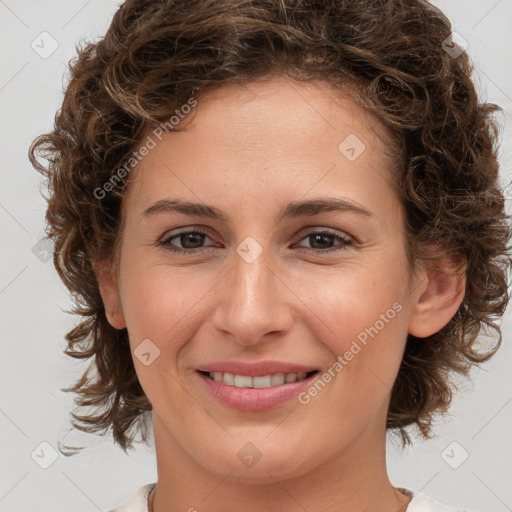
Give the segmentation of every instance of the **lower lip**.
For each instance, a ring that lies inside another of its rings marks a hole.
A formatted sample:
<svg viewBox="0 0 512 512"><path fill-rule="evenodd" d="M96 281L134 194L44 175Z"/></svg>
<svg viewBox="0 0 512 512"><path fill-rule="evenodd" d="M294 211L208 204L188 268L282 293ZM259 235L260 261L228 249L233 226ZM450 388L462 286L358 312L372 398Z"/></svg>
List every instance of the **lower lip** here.
<svg viewBox="0 0 512 512"><path fill-rule="evenodd" d="M294 398L311 385L312 380L318 375L316 374L311 375L303 380L265 388L241 388L224 384L216 381L199 372L197 372L209 392L220 402L227 407L241 411L254 412L263 411L277 408Z"/></svg>

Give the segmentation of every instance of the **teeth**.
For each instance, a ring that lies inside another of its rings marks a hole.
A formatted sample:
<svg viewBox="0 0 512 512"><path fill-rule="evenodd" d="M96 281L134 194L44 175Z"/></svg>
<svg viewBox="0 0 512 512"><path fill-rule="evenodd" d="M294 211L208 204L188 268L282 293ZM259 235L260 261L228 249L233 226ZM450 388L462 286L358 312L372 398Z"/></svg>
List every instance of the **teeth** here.
<svg viewBox="0 0 512 512"><path fill-rule="evenodd" d="M303 380L308 375L304 372L298 373L287 373L289 374L280 373L269 375L253 377L242 375L235 375L230 373L214 372L210 372L209 377L217 382L221 382L225 384L241 388L262 388L271 387Z"/></svg>
<svg viewBox="0 0 512 512"><path fill-rule="evenodd" d="M253 379L249 376L235 375L234 378L234 386L237 387L244 387L244 388L248 387L252 387Z"/></svg>
<svg viewBox="0 0 512 512"><path fill-rule="evenodd" d="M285 374L281 373L278 373L271 376L271 386L281 385L284 384L285 380Z"/></svg>

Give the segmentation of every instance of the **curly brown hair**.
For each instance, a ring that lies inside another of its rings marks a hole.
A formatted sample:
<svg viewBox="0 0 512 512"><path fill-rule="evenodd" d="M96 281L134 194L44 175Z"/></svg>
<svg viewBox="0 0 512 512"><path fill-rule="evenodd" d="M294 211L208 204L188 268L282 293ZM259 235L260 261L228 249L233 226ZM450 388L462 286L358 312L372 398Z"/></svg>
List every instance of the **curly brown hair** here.
<svg viewBox="0 0 512 512"><path fill-rule="evenodd" d="M106 258L114 261L122 226L121 205L128 181L117 170L136 153L149 129L157 128L192 98L229 82L244 83L280 75L296 80L323 80L346 92L350 84L357 84L354 101L375 115L390 129L401 153L395 184L406 210L407 253L412 266L427 256L425 248L433 243L456 258L466 278L465 297L456 314L445 327L420 343L409 334L402 363L392 391L386 426L407 445L411 441L405 427L415 424L426 439L431 435L434 414L447 410L452 398L452 373L467 375L472 365L485 361L497 351L502 338L498 321L508 304L509 226L499 182L497 151L498 129L492 114L500 107L479 101L471 76L474 70L466 53L456 56L447 49L452 27L442 12L424 0L127 0L119 7L103 39L77 47L78 56L70 62L70 79L52 132L36 137L28 152L32 165L48 179L47 235L55 242L54 265L74 300L73 312L80 315L80 323L67 334L65 354L80 359L92 359L83 376L70 388L79 407L92 407L91 415L72 413L74 427L89 433L105 433L111 428L114 440L126 452L140 435L147 441L147 424L142 420L152 408L138 380L129 347L127 329L117 330L108 323L92 263ZM477 350L477 334L488 329L498 334L496 343L487 350ZM98 370L94 380L89 370Z"/></svg>

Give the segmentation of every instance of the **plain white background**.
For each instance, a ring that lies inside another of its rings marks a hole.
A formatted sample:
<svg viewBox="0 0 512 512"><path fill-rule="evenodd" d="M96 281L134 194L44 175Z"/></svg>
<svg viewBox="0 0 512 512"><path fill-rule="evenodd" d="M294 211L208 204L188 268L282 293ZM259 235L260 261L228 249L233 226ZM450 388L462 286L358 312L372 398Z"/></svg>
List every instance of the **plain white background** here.
<svg viewBox="0 0 512 512"><path fill-rule="evenodd" d="M105 32L119 3L111 0L0 0L0 59L1 157L0 218L2 233L0 278L1 344L1 401L0 406L1 454L0 510L4 512L106 511L114 507L141 485L156 480L156 464L152 448L141 447L127 456L109 440L68 432L72 396L59 390L71 384L85 367L62 354L65 345L64 334L75 324L75 317L64 313L70 306L69 297L39 241L44 234L45 203L39 192L41 178L28 163L27 150L34 136L51 129L55 113L61 104L66 64L75 54L75 44L83 38L94 39ZM509 311L502 321L504 336L502 348L493 360L473 372L473 381L462 381L449 415L439 421L436 430L437 438L427 443L417 439L413 448L403 452L391 440L388 444L389 473L394 484L425 493L447 503L480 511L512 511L512 390L510 372L512 357L510 329L511 319ZM512 0L439 0L435 2L452 20L453 27L469 44L468 51L475 65L475 80L483 99L499 104L504 110L498 117L502 128L501 157L503 186L510 183L512 172L512 73L510 65ZM90 448L80 455L68 459L55 451L59 437L66 443L86 443Z"/></svg>

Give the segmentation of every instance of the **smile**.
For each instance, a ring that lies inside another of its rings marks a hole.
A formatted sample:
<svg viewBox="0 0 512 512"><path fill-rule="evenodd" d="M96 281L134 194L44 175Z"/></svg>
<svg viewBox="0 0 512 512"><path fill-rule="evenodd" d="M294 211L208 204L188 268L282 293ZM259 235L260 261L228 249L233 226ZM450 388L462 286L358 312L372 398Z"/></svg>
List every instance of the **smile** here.
<svg viewBox="0 0 512 512"><path fill-rule="evenodd" d="M217 382L220 382L229 386L233 386L239 388L266 388L283 385L283 384L288 383L298 382L303 380L317 372L316 370L310 372L292 373L278 373L252 377L247 375L241 375L229 373L217 372L211 372L201 371L202 374Z"/></svg>
<svg viewBox="0 0 512 512"><path fill-rule="evenodd" d="M215 402L225 407L245 412L262 412L280 407L291 401L311 385L313 380L319 372L318 370L308 372L288 373L283 372L254 376L224 372L213 372L197 370L196 373L208 393Z"/></svg>

